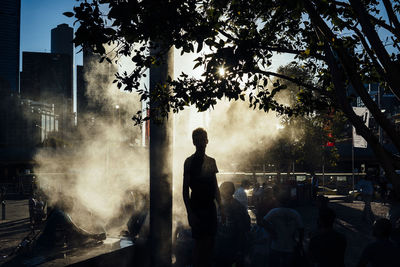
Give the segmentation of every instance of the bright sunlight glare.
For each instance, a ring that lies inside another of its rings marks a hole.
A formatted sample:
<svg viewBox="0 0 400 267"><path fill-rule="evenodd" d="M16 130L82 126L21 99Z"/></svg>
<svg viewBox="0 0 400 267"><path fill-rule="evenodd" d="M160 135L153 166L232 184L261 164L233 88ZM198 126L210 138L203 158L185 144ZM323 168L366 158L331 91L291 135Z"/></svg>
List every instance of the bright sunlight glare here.
<svg viewBox="0 0 400 267"><path fill-rule="evenodd" d="M225 74L225 69L222 67L220 67L218 71L220 76L224 76Z"/></svg>

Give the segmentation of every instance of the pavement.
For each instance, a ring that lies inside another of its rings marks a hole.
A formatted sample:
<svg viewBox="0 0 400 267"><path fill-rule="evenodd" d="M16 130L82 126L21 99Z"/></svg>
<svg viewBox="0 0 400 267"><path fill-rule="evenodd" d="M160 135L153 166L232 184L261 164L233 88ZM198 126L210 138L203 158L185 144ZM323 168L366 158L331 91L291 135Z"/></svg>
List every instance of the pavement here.
<svg viewBox="0 0 400 267"><path fill-rule="evenodd" d="M362 211L364 207L364 202L358 201L349 202L339 197L332 196L330 197L328 206L334 210L335 210L337 217L334 227L337 231L345 235L347 242L347 246L345 256L345 266L357 266L363 250L368 244L374 240L372 233L372 224L363 220ZM306 206L300 206L296 208L301 215L305 226L305 248L307 249L310 238L317 229L318 210L316 206L308 205ZM392 208L399 208L396 206L385 205L380 202L371 202L371 207L376 219L381 218L387 218Z"/></svg>
<svg viewBox="0 0 400 267"><path fill-rule="evenodd" d="M5 256L9 255L13 250L30 232L29 212L28 199L24 199L22 200L6 200L6 220L0 220L0 265L5 261Z"/></svg>

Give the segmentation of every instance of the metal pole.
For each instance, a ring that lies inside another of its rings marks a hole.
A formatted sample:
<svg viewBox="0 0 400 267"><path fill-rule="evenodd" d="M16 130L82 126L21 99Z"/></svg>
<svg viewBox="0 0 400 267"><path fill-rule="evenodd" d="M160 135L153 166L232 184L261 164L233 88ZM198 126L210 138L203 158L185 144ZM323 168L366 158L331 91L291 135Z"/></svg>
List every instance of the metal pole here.
<svg viewBox="0 0 400 267"><path fill-rule="evenodd" d="M172 237L172 166L173 160L172 147L173 135L173 118L172 114L160 122L156 122L153 117L150 122L150 223L150 243L151 267L171 267ZM150 90L154 90L157 86L165 90L169 90L169 86L165 86L168 76L173 77L173 48L171 48L165 57L165 62L159 66L155 66L150 69ZM150 101L150 112L157 107L157 103ZM151 53L154 55L160 50L152 49Z"/></svg>
<svg viewBox="0 0 400 267"><path fill-rule="evenodd" d="M323 150L323 154L322 157L323 155L322 170L322 179L323 187L323 191L325 191L325 166L324 168L325 162L325 146Z"/></svg>
<svg viewBox="0 0 400 267"><path fill-rule="evenodd" d="M353 192L354 190L354 134L352 130L352 182Z"/></svg>

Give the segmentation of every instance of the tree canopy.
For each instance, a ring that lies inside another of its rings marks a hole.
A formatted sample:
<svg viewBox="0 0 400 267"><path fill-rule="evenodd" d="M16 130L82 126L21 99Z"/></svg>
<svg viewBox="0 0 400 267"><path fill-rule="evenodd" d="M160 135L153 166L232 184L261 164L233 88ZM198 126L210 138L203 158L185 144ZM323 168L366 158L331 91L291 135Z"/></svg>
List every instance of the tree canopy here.
<svg viewBox="0 0 400 267"><path fill-rule="evenodd" d="M290 116L308 114L316 110L341 110L356 128L357 132L365 138L381 162L386 174L400 193L400 179L394 171L400 167L398 158L383 147L371 130L367 128L352 109L349 88L361 99L398 151L400 150L400 139L393 122L384 115L369 94L364 84L377 83L400 98L400 81L399 48L400 26L398 18L400 7L399 1L353 0L339 1L323 0L276 0L266 1L244 0L169 0L132 0L126 1L101 0L97 1L84 1L74 8L74 12L65 12L66 16L75 16L80 25L75 36L75 44L89 47L110 62L117 58L110 58L105 49L105 45L113 45L113 55L131 57L136 67L130 72L116 74L117 87L139 92L143 99L158 103L157 110L151 110L149 114L165 116L171 111L176 112L190 105L195 105L200 112L214 106L219 98L248 101L250 108L258 108L267 112L273 110ZM161 64L165 53L174 46L183 53L199 52L195 67L203 68L202 77L197 79L184 73L167 81L168 85L160 85L148 91L140 87L140 80L147 68ZM276 52L294 55L293 63L312 75L313 80L281 74L270 69ZM278 102L276 98L277 93L285 89L282 80L293 82L302 87L295 106L288 106ZM219 71L221 66L225 71L223 76ZM271 88L266 86L275 78ZM141 120L141 115L137 114L136 119Z"/></svg>

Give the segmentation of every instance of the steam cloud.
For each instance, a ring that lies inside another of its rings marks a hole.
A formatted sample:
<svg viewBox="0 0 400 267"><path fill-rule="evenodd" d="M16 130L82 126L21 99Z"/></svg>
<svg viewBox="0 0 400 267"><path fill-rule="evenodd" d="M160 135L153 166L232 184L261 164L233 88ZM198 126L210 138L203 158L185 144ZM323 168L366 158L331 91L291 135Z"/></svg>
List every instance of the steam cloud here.
<svg viewBox="0 0 400 267"><path fill-rule="evenodd" d="M131 120L132 115L142 107L136 94L119 91L112 82L113 77L103 75L115 71L117 67L105 63L99 64L96 58L84 63L87 70L85 77L88 88L89 105L94 111L79 115L78 126L79 146L75 146L74 150L66 149L64 153L46 148L39 150L35 157L37 165L34 171L37 175L39 185L49 199L49 204L54 204L61 201L69 207L69 215L76 224L86 230L93 231L100 228L110 232L117 233L126 226L131 211L124 209L125 204L144 205L135 194L130 194L129 191L147 193L149 180L148 150L140 146L141 132L139 126L134 126ZM182 200L183 162L189 156L195 151L191 138L191 132L198 127L203 127L208 131L209 143L206 153L216 159L220 172L235 170L235 164L246 162L249 153L263 142L270 140L276 135L279 121L275 113L265 113L261 111L249 109L247 102L234 102L220 101L213 110L202 113L198 113L191 108L174 115L174 178L173 182L174 202L174 223L181 222L187 224L185 208Z"/></svg>

